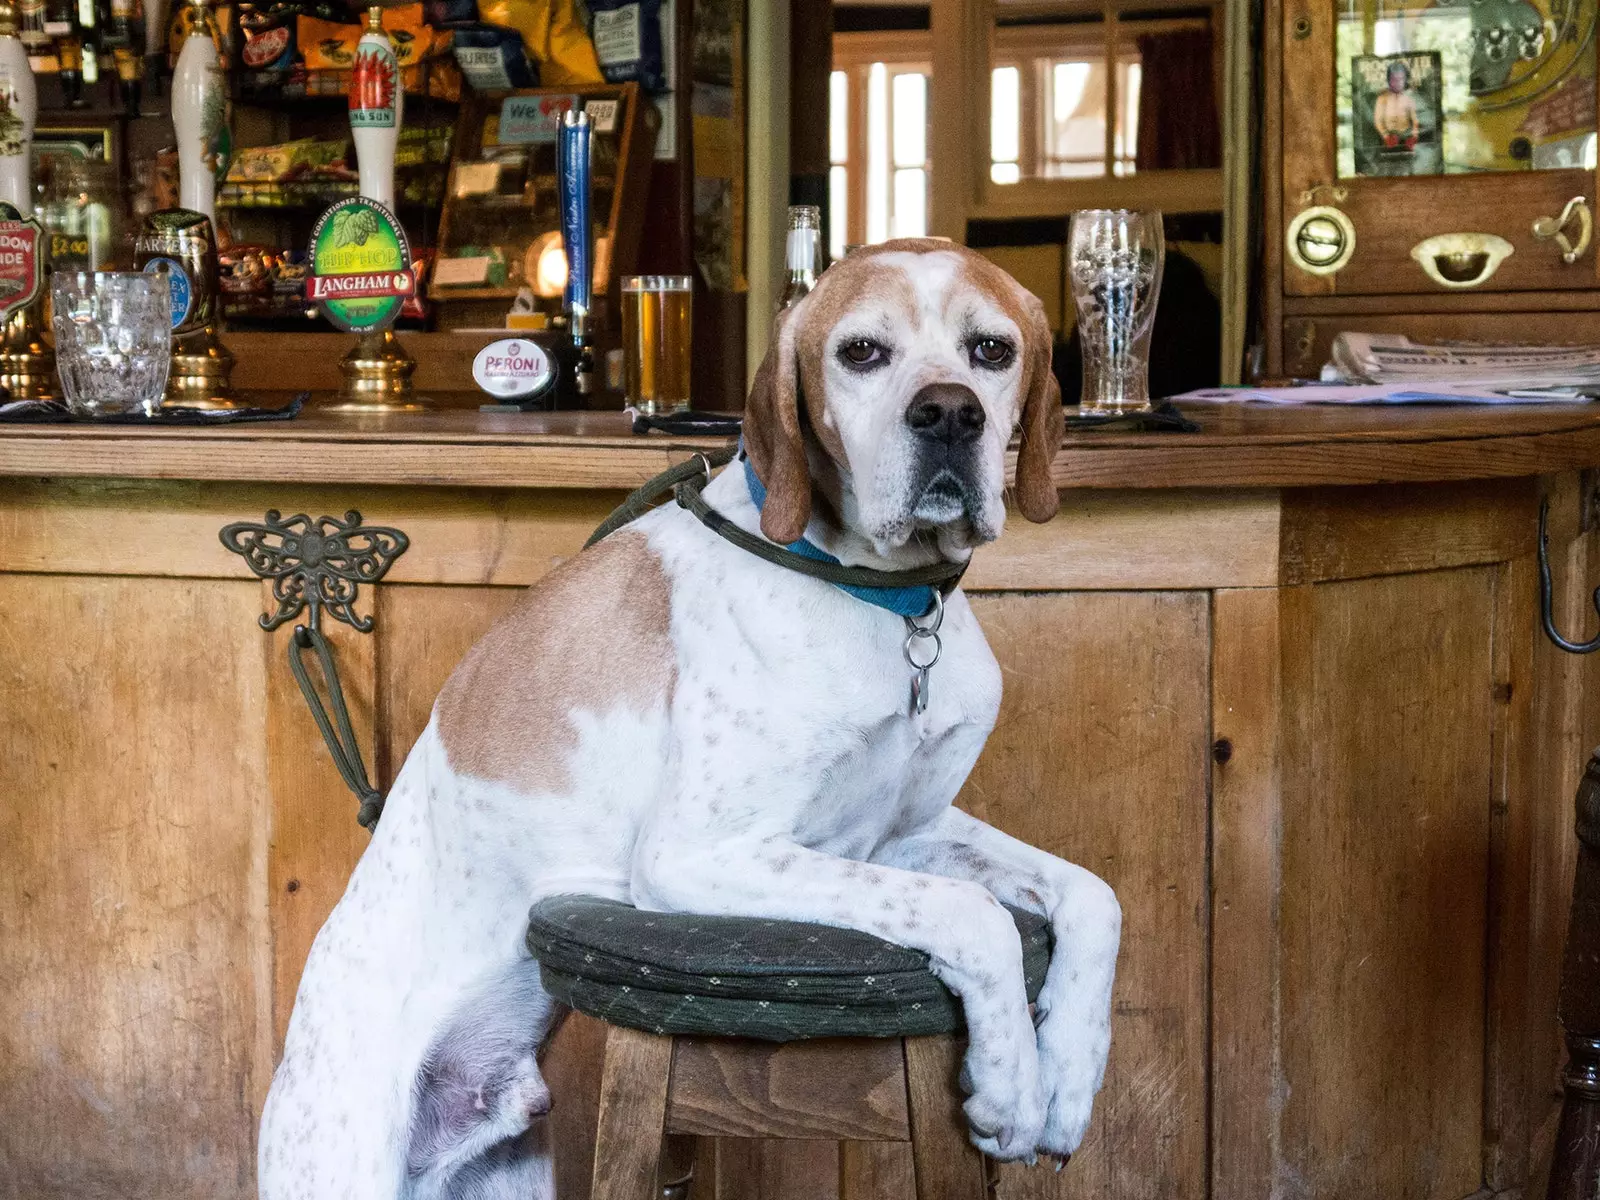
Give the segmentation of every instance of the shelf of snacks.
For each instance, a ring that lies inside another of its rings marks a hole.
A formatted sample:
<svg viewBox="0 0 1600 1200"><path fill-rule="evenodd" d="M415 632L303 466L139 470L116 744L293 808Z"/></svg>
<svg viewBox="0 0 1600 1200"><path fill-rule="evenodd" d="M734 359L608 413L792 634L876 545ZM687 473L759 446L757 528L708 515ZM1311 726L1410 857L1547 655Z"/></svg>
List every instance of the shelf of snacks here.
<svg viewBox="0 0 1600 1200"><path fill-rule="evenodd" d="M462 104L439 231L439 250L429 282L429 299L443 306L474 300L486 320L503 314L511 300L532 298L541 309L557 312L567 271L561 246L559 195L556 171L556 132L564 112L576 106L586 109L593 124L592 156L593 176L594 296L615 305L617 281L636 266L646 189L659 118L634 82L616 85L514 90L487 95L470 92Z"/></svg>
<svg viewBox="0 0 1600 1200"><path fill-rule="evenodd" d="M235 209L319 210L337 201L358 194L358 178L349 137L330 139L304 138L272 145L236 149L216 201L221 207ZM453 131L449 125L410 125L402 129L396 153L396 199L402 206L437 207L442 199Z"/></svg>

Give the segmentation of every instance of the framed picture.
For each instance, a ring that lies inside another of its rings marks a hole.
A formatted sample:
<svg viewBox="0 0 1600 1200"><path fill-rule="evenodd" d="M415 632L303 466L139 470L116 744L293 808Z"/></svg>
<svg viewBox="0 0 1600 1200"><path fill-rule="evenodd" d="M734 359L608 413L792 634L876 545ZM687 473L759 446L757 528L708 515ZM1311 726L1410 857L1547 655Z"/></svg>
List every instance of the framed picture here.
<svg viewBox="0 0 1600 1200"><path fill-rule="evenodd" d="M1352 60L1352 139L1355 175L1385 177L1435 175L1443 172L1441 84L1441 55L1437 52L1413 52L1390 55L1355 56Z"/></svg>

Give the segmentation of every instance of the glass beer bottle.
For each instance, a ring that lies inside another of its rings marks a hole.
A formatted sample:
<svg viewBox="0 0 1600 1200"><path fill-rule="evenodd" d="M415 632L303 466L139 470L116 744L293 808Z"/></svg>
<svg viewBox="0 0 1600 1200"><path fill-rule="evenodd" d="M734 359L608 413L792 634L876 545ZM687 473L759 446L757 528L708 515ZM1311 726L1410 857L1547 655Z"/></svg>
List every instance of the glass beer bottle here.
<svg viewBox="0 0 1600 1200"><path fill-rule="evenodd" d="M788 210L786 245L786 264L787 280L779 302L780 311L792 307L814 287L821 267L821 215L819 207L810 205L791 205Z"/></svg>

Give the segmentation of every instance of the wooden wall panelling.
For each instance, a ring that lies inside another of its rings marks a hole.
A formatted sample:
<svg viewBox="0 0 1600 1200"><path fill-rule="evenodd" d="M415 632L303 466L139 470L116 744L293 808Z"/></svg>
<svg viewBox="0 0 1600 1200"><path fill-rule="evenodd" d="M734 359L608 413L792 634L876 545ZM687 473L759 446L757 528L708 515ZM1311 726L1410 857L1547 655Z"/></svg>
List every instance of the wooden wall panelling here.
<svg viewBox="0 0 1600 1200"><path fill-rule="evenodd" d="M1537 683L1534 716L1539 751L1533 774L1533 803L1529 818L1531 910L1529 914L1530 972L1527 987L1527 1061L1523 1077L1529 1109L1526 1119L1530 1145L1529 1195L1543 1195L1559 1104L1559 1069L1565 1058L1556 1011L1560 964L1567 926L1577 843L1573 831L1573 798L1589 753L1600 741L1600 656L1569 656L1540 633L1535 634L1534 666ZM1554 616L1559 630L1572 639L1592 636L1598 623L1590 596L1600 583L1600 567L1593 510L1594 476L1587 472L1543 480L1551 506L1551 556L1554 591Z"/></svg>
<svg viewBox="0 0 1600 1200"><path fill-rule="evenodd" d="M1284 781L1281 902L1283 1095L1280 1178L1299 1179L1319 1194L1459 1198L1475 1192L1481 1183L1485 1041L1485 913L1490 840L1491 706L1493 571L1470 568L1294 588L1279 631L1286 648L1282 707L1295 716L1286 739L1286 761L1296 764Z"/></svg>
<svg viewBox="0 0 1600 1200"><path fill-rule="evenodd" d="M1218 1200L1260 1200L1273 1194L1282 1081L1279 1065L1281 944L1277 927L1281 883L1280 686L1279 593L1271 589L1223 589L1213 593L1211 683L1212 758L1211 1035L1211 1196Z"/></svg>
<svg viewBox="0 0 1600 1200"><path fill-rule="evenodd" d="M396 560L384 583L530 584L578 550L626 493L606 490L536 491L454 488L402 488L277 484L229 484L104 479L44 480L13 478L0 481L0 571L207 577L236 580L246 575L243 562L219 542L218 530L232 521L261 519L266 511L342 516L354 504L368 523L399 526L411 539L411 548Z"/></svg>
<svg viewBox="0 0 1600 1200"><path fill-rule="evenodd" d="M1533 639L1538 636L1537 568L1533 557L1525 555L1494 568L1491 681L1491 777L1487 914L1488 973L1484 1113L1484 1181L1497 1192L1523 1186L1528 1172L1527 1046L1528 1020L1531 807L1536 798L1528 744L1533 701ZM1523 508L1524 518L1531 518L1531 505Z"/></svg>
<svg viewBox="0 0 1600 1200"><path fill-rule="evenodd" d="M1281 579L1287 585L1502 562L1532 553L1537 535L1537 487L1532 479L1515 479L1420 485L1301 489L1286 493L1282 518Z"/></svg>
<svg viewBox="0 0 1600 1200"><path fill-rule="evenodd" d="M287 657L294 622L267 635L250 618L235 629L216 632L231 645L257 648L268 684L265 712L266 763L271 819L266 902L271 918L273 954L272 1002L275 1056L280 1053L305 961L318 931L344 892L349 875L371 838L357 822L358 802L344 784L290 668ZM380 721L376 707L378 634L363 634L331 618L323 622L323 632L332 649L350 716L370 774ZM260 613L276 610L269 581L259 584ZM365 588L357 611L371 612L374 588ZM383 791L386 781L377 776L373 783ZM311 677L317 679L314 653Z"/></svg>
<svg viewBox="0 0 1600 1200"><path fill-rule="evenodd" d="M526 586L581 549L588 536L622 499L623 492L444 488L406 488L194 483L157 481L9 479L0 484L0 570L173 575L239 579L244 565L217 540L217 529L233 520L259 519L266 510L340 515L354 503L369 523L396 525L409 535L412 547L395 562L383 585L433 584ZM1171 489L1161 492L1069 492L1055 521L1038 527L1013 514L1004 537L977 552L963 586L966 590L1141 588L1170 589L1272 585L1278 578L1279 497L1273 490ZM158 521L164 534L153 539L147 531Z"/></svg>
<svg viewBox="0 0 1600 1200"><path fill-rule="evenodd" d="M7 748L0 758L0 1035L0 1196L22 1200L93 1200L156 1195L173 1200L254 1197L254 1118L270 1077L269 946L264 907L266 799L261 730L268 689L255 644L234 634L260 612L255 583L0 575L0 713Z"/></svg>
<svg viewBox="0 0 1600 1200"><path fill-rule="evenodd" d="M1186 1200L1206 1195L1207 782L1210 698L1208 597L1198 591L979 595L971 602L1005 673L1001 718L960 800L972 812L1002 829L1098 873L1116 889L1124 907L1123 939L1114 999L1111 1059L1089 1133L1068 1169L1059 1174L1010 1166L1001 1171L1001 1200L1054 1200L1092 1196L1109 1200Z"/></svg>

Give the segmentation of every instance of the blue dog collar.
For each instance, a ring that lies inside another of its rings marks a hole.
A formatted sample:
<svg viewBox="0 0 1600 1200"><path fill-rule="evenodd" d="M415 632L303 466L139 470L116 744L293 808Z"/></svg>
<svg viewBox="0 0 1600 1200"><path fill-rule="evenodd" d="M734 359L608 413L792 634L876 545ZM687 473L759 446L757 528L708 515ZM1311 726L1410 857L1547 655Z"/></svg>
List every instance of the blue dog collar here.
<svg viewBox="0 0 1600 1200"><path fill-rule="evenodd" d="M934 609L936 597L934 589L927 585L904 587L874 587L835 583L836 587L863 601L909 619L924 617ZM766 489L755 473L741 446L740 457L750 496L758 511L763 510L767 495ZM803 537L787 545L786 549L795 554L817 561L839 565L841 561Z"/></svg>

